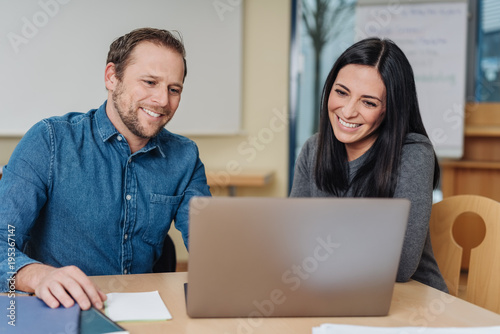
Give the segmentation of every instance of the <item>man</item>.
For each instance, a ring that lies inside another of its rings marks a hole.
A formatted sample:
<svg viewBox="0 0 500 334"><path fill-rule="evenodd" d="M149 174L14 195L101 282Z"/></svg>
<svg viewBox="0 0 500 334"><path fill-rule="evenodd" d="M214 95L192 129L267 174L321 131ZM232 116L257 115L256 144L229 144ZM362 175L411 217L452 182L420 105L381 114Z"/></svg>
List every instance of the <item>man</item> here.
<svg viewBox="0 0 500 334"><path fill-rule="evenodd" d="M151 272L154 264L161 254L162 246L172 221L181 232L186 246L188 241L188 202L192 196L210 196L204 169L195 143L186 138L171 133L163 128L173 116L179 104L187 69L183 44L168 31L148 28L135 30L111 43L104 75L109 98L102 106L85 114L74 113L42 120L27 132L13 153L0 183L0 243L2 250L0 278L3 292L7 291L13 281L17 290L33 292L50 307L71 306L76 301L83 310L93 305L100 309L106 297L89 279L86 275L122 274ZM15 254L9 260L8 251Z"/></svg>

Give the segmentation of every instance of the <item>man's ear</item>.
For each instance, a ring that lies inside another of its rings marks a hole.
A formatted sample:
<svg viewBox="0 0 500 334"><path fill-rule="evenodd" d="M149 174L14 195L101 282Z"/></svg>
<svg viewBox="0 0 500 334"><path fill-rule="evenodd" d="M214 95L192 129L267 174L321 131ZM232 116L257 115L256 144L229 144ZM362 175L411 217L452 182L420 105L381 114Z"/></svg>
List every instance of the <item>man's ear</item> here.
<svg viewBox="0 0 500 334"><path fill-rule="evenodd" d="M116 67L114 63L111 62L106 65L105 72L105 85L108 91L114 91L118 81L118 79L116 75Z"/></svg>

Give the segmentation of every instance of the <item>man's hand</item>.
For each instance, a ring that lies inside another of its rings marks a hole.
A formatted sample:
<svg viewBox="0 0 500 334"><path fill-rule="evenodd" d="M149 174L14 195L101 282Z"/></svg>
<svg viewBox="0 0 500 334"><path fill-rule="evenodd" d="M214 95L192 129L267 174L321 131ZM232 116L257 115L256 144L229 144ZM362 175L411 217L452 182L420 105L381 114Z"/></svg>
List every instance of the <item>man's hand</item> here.
<svg viewBox="0 0 500 334"><path fill-rule="evenodd" d="M16 276L16 289L27 292L33 292L51 308L57 308L61 303L65 308L73 306L76 301L82 310L86 310L93 306L102 310L103 303L107 298L105 294L99 290L83 272L75 266L69 266L60 268L56 268L42 264L35 263L26 266L19 270Z"/></svg>

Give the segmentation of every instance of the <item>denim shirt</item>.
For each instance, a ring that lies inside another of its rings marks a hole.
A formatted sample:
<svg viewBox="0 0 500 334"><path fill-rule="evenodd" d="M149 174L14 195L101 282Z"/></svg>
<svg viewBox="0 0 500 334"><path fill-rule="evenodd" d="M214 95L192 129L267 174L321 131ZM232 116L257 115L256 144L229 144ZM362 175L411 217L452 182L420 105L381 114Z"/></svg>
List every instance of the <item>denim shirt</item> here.
<svg viewBox="0 0 500 334"><path fill-rule="evenodd" d="M114 127L105 112L106 102L98 109L91 110L86 114L72 113L43 120L32 127L21 140L11 157L0 182L0 289L6 292L8 280L12 274L26 265L37 261L57 267L75 265L88 275L143 273L151 272L154 263L161 254L162 246L172 221L182 234L186 247L188 243L188 202L194 196L210 196L203 164L200 160L196 144L187 138L173 134L164 129L143 148L132 154L126 140Z"/></svg>

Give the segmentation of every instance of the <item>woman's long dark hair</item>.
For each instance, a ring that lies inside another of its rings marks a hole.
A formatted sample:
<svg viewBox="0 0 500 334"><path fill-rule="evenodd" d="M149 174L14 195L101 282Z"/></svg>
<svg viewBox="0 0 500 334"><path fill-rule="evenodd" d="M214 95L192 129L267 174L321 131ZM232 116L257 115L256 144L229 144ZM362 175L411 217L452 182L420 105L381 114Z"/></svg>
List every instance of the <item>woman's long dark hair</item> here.
<svg viewBox="0 0 500 334"><path fill-rule="evenodd" d="M318 147L315 172L316 185L322 190L337 196L341 196L351 187L355 197L392 197L395 191L403 146L407 133L418 133L428 137L421 118L412 68L407 58L398 46L390 40L375 38L367 38L356 43L347 49L338 59L335 63L327 78L322 92L318 141ZM385 117L378 130L378 136L375 142L368 152L367 158L349 185L349 179L348 162L345 144L337 140L333 132L328 113L328 101L331 90L339 72L343 67L350 64L354 64L371 66L377 69L386 87L386 110ZM438 186L440 172L438 162L435 155L435 165L433 185Z"/></svg>

